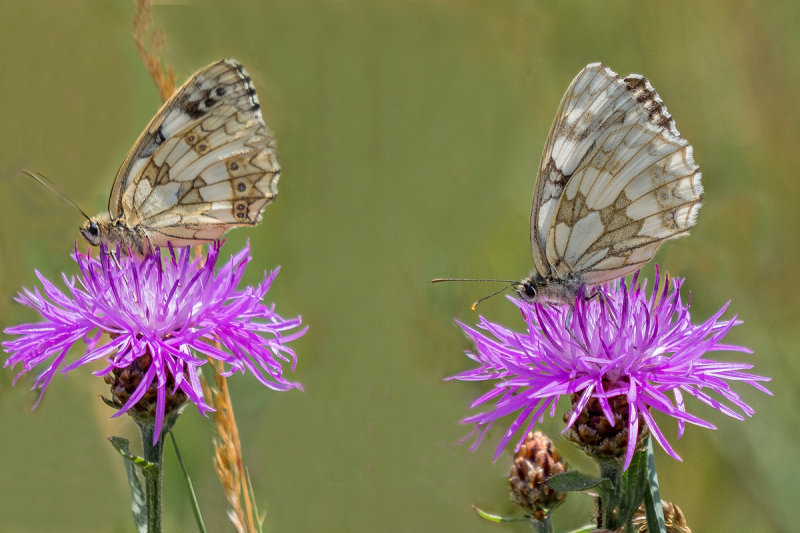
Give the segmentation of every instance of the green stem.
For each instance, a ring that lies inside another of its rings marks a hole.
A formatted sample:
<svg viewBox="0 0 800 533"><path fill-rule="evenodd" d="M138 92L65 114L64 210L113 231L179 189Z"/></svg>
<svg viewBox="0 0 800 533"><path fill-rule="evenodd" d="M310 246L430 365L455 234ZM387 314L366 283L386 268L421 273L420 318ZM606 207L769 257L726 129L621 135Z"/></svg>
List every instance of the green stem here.
<svg viewBox="0 0 800 533"><path fill-rule="evenodd" d="M619 502L619 492L622 473L622 463L616 459L598 461L602 477L610 481L612 487L610 491L606 490L598 490L600 497L599 507L601 522L597 525L607 529L614 530L619 528L615 511Z"/></svg>
<svg viewBox="0 0 800 533"><path fill-rule="evenodd" d="M542 521L531 518L530 522L531 522L533 529L535 533L553 533L550 517L550 513L547 513Z"/></svg>
<svg viewBox="0 0 800 533"><path fill-rule="evenodd" d="M143 459L158 466L158 468L144 471L145 483L145 498L147 518L147 533L161 533L161 486L162 482L161 469L163 454L163 432L155 445L153 444L154 426L152 422L144 422L136 420L141 432L143 451Z"/></svg>

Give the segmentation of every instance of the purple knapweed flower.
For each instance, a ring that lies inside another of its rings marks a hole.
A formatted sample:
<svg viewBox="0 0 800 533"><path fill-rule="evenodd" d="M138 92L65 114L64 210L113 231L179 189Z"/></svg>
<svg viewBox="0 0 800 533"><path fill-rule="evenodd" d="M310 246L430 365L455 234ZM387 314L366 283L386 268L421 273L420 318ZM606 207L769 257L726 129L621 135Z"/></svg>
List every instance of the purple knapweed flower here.
<svg viewBox="0 0 800 533"><path fill-rule="evenodd" d="M659 290L659 280L648 297L645 282L639 282L637 273L630 286L622 279L600 287L601 295L587 299L582 290L572 306L530 304L508 296L521 311L528 331L517 332L480 317L479 331L459 322L460 326L475 345L475 350L466 354L479 366L449 378L464 381L493 380L494 388L473 402L472 408L489 405L489 409L463 419L463 423L475 424L473 450L496 421L512 413L516 416L495 450L496 459L515 434L519 435L515 448L548 411L554 417L557 401L563 395L570 395L575 400L565 431L569 430L589 401L599 403L604 421L614 427L615 416L612 405L626 405L628 411L622 418L627 421L627 442L624 468L628 466L636 449L640 418L654 438L669 455L679 460L656 423L650 411L657 410L678 420L679 439L687 422L714 430L714 425L686 411L683 395L691 396L729 416L740 420L755 413L729 386L729 381L742 381L765 393L772 394L759 383L770 379L745 372L753 365L712 360L705 357L708 352L723 351L753 352L744 347L724 344L720 342L733 326L742 323L736 319L720 320L728 304L703 323L695 325L691 321L688 302L684 303L679 295L683 279L674 279Z"/></svg>
<svg viewBox="0 0 800 533"><path fill-rule="evenodd" d="M237 288L251 259L248 246L236 254L215 273L215 265L219 257L220 243L209 246L207 258L190 259L189 247L164 253L159 250L144 258L110 252L103 245L97 258L74 251L72 256L81 270L77 279L61 274L68 291L62 291L37 271L42 288L24 289L15 300L37 311L45 320L4 329L6 334L19 336L2 344L9 355L5 367L23 366L15 380L36 368L43 368L34 379L33 389L41 389L38 403L57 371L66 372L102 359L107 365L94 374L100 376L131 374L127 369L134 368L141 371L140 379L121 403L117 416L134 407L146 394L155 395L154 440L159 438L169 397L179 394L191 400L203 414L214 410L205 401L198 370L212 358L228 364L225 375L248 371L267 388L283 391L302 386L284 378L282 363L289 362L294 371L297 355L285 344L305 334L300 318L284 319L274 312L274 305L261 303L280 269L264 274L263 281L255 287ZM81 341L86 345L84 354L70 364L67 360L68 352Z"/></svg>

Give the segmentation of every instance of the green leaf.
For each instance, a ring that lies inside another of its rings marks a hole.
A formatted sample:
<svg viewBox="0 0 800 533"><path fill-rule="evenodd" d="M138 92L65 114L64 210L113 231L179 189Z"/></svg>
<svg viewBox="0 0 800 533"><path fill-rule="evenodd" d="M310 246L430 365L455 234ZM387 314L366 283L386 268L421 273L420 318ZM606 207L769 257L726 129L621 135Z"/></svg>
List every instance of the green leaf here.
<svg viewBox="0 0 800 533"><path fill-rule="evenodd" d="M579 471L570 471L554 475L547 479L545 483L555 490L560 492L583 491L590 489L602 484L606 484L609 489L611 485L608 479L594 477Z"/></svg>
<svg viewBox="0 0 800 533"><path fill-rule="evenodd" d="M137 467L139 462L151 464L134 455L130 452L128 440L120 437L110 437L109 441L125 460L123 461L128 479L131 492L131 507L136 527L139 533L147 533L147 515L145 490L143 485L142 474Z"/></svg>
<svg viewBox="0 0 800 533"><path fill-rule="evenodd" d="M648 437L647 459L648 473L648 486L644 496L645 509L648 528L648 532L653 532L666 533L665 520L662 507L652 444L652 439Z"/></svg>
<svg viewBox="0 0 800 533"><path fill-rule="evenodd" d="M477 512L478 515L487 520L493 522L497 523L506 522L514 522L527 521L527 518L511 517L505 517L488 513L473 505L473 509Z"/></svg>
<svg viewBox="0 0 800 533"><path fill-rule="evenodd" d="M139 467L145 475L152 475L155 471L156 473L161 466L156 463L149 462L142 458L130 452L129 441L124 438L112 436L108 439L121 456L129 462Z"/></svg>
<svg viewBox="0 0 800 533"><path fill-rule="evenodd" d="M623 473L619 489L619 497L617 513L618 526L628 524L636 511L642 503L645 490L648 484L647 477L647 451L643 450L635 453L627 470Z"/></svg>

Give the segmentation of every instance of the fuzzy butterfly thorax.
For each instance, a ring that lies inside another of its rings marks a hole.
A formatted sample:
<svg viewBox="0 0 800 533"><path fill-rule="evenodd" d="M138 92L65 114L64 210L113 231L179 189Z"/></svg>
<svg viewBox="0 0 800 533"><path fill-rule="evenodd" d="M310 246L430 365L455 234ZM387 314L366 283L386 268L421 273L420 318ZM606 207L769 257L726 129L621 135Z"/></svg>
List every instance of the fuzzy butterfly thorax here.
<svg viewBox="0 0 800 533"><path fill-rule="evenodd" d="M103 213L90 218L80 227L80 233L92 246L99 246L103 243L119 243L122 250L141 256L145 256L155 251L153 245L144 229L140 226L129 226L122 220L112 220L108 213Z"/></svg>
<svg viewBox="0 0 800 533"><path fill-rule="evenodd" d="M663 102L646 78L635 73L623 78L601 63L593 63L586 66L574 79L564 95L549 134L538 171L531 214L530 232L534 266L532 274L518 285L516 293L528 302L572 303L581 286L598 285L636 271L651 260L663 241L686 235L695 222L702 199L701 174L693 158L692 147L679 133Z"/></svg>
<svg viewBox="0 0 800 533"><path fill-rule="evenodd" d="M233 227L258 225L265 206L276 198L280 169L275 154L274 140L263 119L255 89L249 76L240 63L230 58L209 65L192 75L160 109L130 150L116 177L109 200L108 212L91 218L81 228L82 235L93 245L118 243L138 254L147 255L156 247L193 245L216 240Z"/></svg>
<svg viewBox="0 0 800 533"><path fill-rule="evenodd" d="M541 302L546 302L556 304L564 304L571 305L580 288L584 283L576 277L568 277L567 279L551 278L544 277L535 270L528 277L524 279L516 286L515 291L520 298L530 303Z"/></svg>

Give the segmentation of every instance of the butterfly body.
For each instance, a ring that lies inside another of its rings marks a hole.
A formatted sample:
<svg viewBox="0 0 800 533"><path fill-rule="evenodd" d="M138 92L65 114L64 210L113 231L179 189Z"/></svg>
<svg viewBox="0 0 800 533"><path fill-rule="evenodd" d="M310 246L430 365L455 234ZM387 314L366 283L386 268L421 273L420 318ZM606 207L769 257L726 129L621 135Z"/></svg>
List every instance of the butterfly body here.
<svg viewBox="0 0 800 533"><path fill-rule="evenodd" d="M83 237L93 246L98 246L102 244L119 243L123 250L129 250L133 253L140 256L148 255L154 251L154 245L151 241L145 228L141 226L130 226L122 219L113 220L109 213L102 213L89 219L81 226L80 231Z"/></svg>
<svg viewBox="0 0 800 533"><path fill-rule="evenodd" d="M650 261L663 241L686 235L695 222L702 199L701 174L693 158L691 145L682 138L662 101L645 77L633 74L622 78L601 63L593 63L585 67L572 82L563 98L548 137L538 172L531 215L531 239L534 267L530 276L520 282L516 290L519 296L529 302L571 303L582 286L598 285L636 271Z"/></svg>
<svg viewBox="0 0 800 533"><path fill-rule="evenodd" d="M571 276L564 279L550 277L546 278L540 274L534 269L528 277L522 280L517 287L516 291L519 296L524 299L531 302L546 302L558 304L571 304L580 287L586 284L584 280L578 276Z"/></svg>
<svg viewBox="0 0 800 533"><path fill-rule="evenodd" d="M118 243L141 255L148 255L155 247L192 245L217 240L227 231L235 227L259 224L264 207L276 197L280 168L276 160L274 141L264 122L253 85L242 65L230 58L207 66L190 77L161 108L130 150L117 175L109 200L108 212L92 217L81 228L82 235L93 245Z"/></svg>

